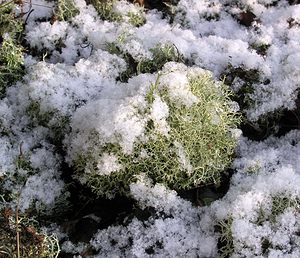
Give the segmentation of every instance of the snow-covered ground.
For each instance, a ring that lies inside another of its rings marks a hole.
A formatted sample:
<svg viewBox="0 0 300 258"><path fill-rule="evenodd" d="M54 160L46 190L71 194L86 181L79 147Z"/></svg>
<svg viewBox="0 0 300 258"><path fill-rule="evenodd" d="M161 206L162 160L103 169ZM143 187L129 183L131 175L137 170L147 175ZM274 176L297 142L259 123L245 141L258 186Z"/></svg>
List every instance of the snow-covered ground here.
<svg viewBox="0 0 300 258"><path fill-rule="evenodd" d="M164 136L171 130L166 122L170 112L165 100L156 94L148 113L145 97L153 85L160 87L168 83L168 96L189 106L198 100L187 87L189 74L209 74L215 81L232 77L228 85L237 96L241 113L248 122L254 124L261 119L266 119L283 110L296 110L296 102L300 85L300 2L281 0L188 0L166 1L169 11L168 15L156 9L146 9L124 0L114 2L112 10L115 16L100 16L92 5L83 0L75 0L74 5L77 11L73 16L61 21L53 16L53 9L58 3L44 0L24 1L23 12L34 9L28 16L24 15L26 21L25 36L28 50L24 57L26 73L22 80L7 88L5 95L0 101L0 179L4 192L14 196L20 195L19 209L23 212L29 209L46 216L59 209L67 209L69 193L64 170L67 165L79 170L84 163L84 176L75 174L74 178L84 185L102 186L103 182L90 183L89 178L96 161L101 175L108 175L122 169L114 153L131 154L138 138L142 143L148 140L144 134L150 118L155 122L156 131ZM260 142L251 141L236 128L231 128L237 142L234 158L231 167L234 172L226 195L206 206L196 206L181 197L173 190L162 184L155 184L141 174L130 186L130 195L141 209L152 210L151 215L143 220L136 217L126 220L122 225L113 225L97 231L88 242L72 243L60 225L48 227L49 232L56 232L61 240L61 250L75 257L246 257L300 257L300 130L293 130L281 137L271 136ZM154 49L163 46L170 56L169 63L158 66L159 60ZM108 143L114 145L117 141L122 151L105 149ZM191 166L183 157L182 166ZM232 103L232 113L238 104ZM105 195L113 198L114 192ZM161 82L155 84L160 75ZM97 192L105 193L105 188Z"/></svg>

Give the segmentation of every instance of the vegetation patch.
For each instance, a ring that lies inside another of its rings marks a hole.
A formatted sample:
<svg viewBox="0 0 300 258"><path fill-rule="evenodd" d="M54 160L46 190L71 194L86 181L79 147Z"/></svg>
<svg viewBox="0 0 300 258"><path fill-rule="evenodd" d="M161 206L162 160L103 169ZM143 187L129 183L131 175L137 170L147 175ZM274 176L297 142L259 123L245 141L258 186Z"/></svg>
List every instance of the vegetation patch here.
<svg viewBox="0 0 300 258"><path fill-rule="evenodd" d="M77 15L79 12L75 5L74 0L58 0L57 4L56 9L54 12L55 18L59 20L62 20L66 21Z"/></svg>
<svg viewBox="0 0 300 258"><path fill-rule="evenodd" d="M130 53L122 51L119 46L115 43L107 43L106 48L111 54L115 54L122 57L126 61L127 65L127 70L122 73L119 77L120 81L127 82L129 78L142 73L154 73L160 71L165 64L172 61L177 62L184 62L184 59L181 53L177 49L176 45L169 43L159 43L149 50L152 56L151 58L139 60L135 60Z"/></svg>
<svg viewBox="0 0 300 258"><path fill-rule="evenodd" d="M104 195L110 198L117 193L126 194L130 183L135 181L137 175L144 173L156 183L162 183L173 189L189 189L203 185L219 183L221 173L229 166L236 141L230 134L229 129L237 125L239 118L231 109L229 103L230 92L224 84L214 82L210 77L204 74L188 77L188 89L197 101L189 105L183 103L178 99L171 99L167 85L158 88L159 80L152 84L145 96L148 106L144 111L139 110L147 120L144 135L135 142L133 152L129 154L124 153L120 144L112 143L98 146L96 151L99 156L95 160L95 150L89 154L80 155L74 163L79 177L84 181L99 195ZM161 105L161 108L168 108L168 114L165 121L150 117L156 105ZM110 164L103 164L104 160L110 160ZM105 171L109 165L110 171Z"/></svg>
<svg viewBox="0 0 300 258"><path fill-rule="evenodd" d="M19 42L20 42L21 33L23 30L23 24L21 18L17 17L14 12L14 8L15 6L13 2L5 2L0 5L0 96L3 96L8 86L21 79L24 73L23 64L23 57L22 53L23 49Z"/></svg>
<svg viewBox="0 0 300 258"><path fill-rule="evenodd" d="M152 57L153 58L140 61L137 66L137 72L138 74L143 73L153 73L158 71L162 69L163 65L168 62L174 61L175 62L183 62L183 57L179 52L176 46L176 45L169 43L160 43L150 49L151 55L152 53Z"/></svg>
<svg viewBox="0 0 300 258"><path fill-rule="evenodd" d="M37 221L31 218L29 218L24 214L19 214L18 211L14 211L8 207L3 207L0 212L0 257L19 257L42 258L46 258L50 257L53 258L57 258L60 250L57 238L53 235L48 235L42 232L39 227Z"/></svg>
<svg viewBox="0 0 300 258"><path fill-rule="evenodd" d="M234 251L234 246L232 233L231 228L233 220L231 216L229 219L223 220L218 222L215 227L215 231L220 235L218 244L219 256L221 258L226 258L231 257Z"/></svg>
<svg viewBox="0 0 300 258"><path fill-rule="evenodd" d="M261 227L261 231L265 225L270 225L272 229L276 232L276 228L278 225L278 218L288 210L286 209L292 208L295 213L299 213L299 209L300 201L299 197L293 197L285 193L281 194L279 193L271 197L271 210L266 210L262 205L257 212L258 215L256 221L249 221L250 224L253 224L253 227ZM219 257L231 257L235 251L235 256L239 252L238 250L240 247L238 242L241 240L234 238L232 231L232 227L234 220L231 216L227 219L225 219L218 222L215 227L215 231L220 235L219 238L218 248L219 252ZM262 253L264 255L266 255L270 249L276 249L281 247L275 246L272 242L272 235L263 237L260 241Z"/></svg>
<svg viewBox="0 0 300 258"><path fill-rule="evenodd" d="M91 1L87 1L92 4L95 8L102 20L104 20L112 22L125 22L125 21L132 25L136 27L139 27L145 24L146 20L143 13L143 8L141 7L137 7L134 9L138 8L138 10L132 11L128 11L124 13L123 13L118 10L117 11L116 5L121 1L115 0L89 0ZM123 4L125 3L124 1Z"/></svg>

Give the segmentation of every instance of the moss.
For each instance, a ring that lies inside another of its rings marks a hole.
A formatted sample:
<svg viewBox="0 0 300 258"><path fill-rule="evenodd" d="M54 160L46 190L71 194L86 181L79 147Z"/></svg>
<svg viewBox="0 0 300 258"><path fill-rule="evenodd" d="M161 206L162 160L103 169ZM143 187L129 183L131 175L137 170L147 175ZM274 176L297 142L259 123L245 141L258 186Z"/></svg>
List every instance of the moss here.
<svg viewBox="0 0 300 258"><path fill-rule="evenodd" d="M65 20L65 21L70 19L80 13L79 12L79 11L75 5L74 0L58 0L57 4L56 9L54 12L57 19L60 20Z"/></svg>
<svg viewBox="0 0 300 258"><path fill-rule="evenodd" d="M21 79L24 73L23 64L23 57L22 53L23 49L19 43L21 34L23 27L22 21L20 18L16 17L13 10L14 6L13 2L9 2L0 5L0 95L3 96L7 87L12 84L16 81Z"/></svg>
<svg viewBox="0 0 300 258"><path fill-rule="evenodd" d="M56 116L55 122L50 124L49 123L50 134L51 140L49 139L54 145L58 147L62 147L62 142L65 136L70 129L70 118L66 116L62 116L55 114Z"/></svg>
<svg viewBox="0 0 300 258"><path fill-rule="evenodd" d="M29 160L22 154L23 155L18 155L15 160L16 167L19 169L30 171L34 170L33 169L31 166L31 164Z"/></svg>
<svg viewBox="0 0 300 258"><path fill-rule="evenodd" d="M29 126L32 127L36 125L47 126L49 122L53 116L55 111L41 112L40 108L40 104L36 101L32 101L28 106L26 109L26 113L29 118L30 118L32 125Z"/></svg>
<svg viewBox="0 0 300 258"><path fill-rule="evenodd" d="M165 64L172 61L177 62L183 62L184 60L183 56L180 53L175 45L171 43L159 43L149 50L151 51L152 57L151 59L144 59L140 61L136 60L128 53L121 50L117 43L113 42L109 42L111 43L106 43L106 48L109 53L118 55L124 59L127 64L127 70L122 73L119 77L120 81L127 82L130 77L143 73L154 73L160 71ZM118 40L122 43L122 39Z"/></svg>
<svg viewBox="0 0 300 258"><path fill-rule="evenodd" d="M137 74L137 70L136 72L137 67L137 63L132 56L128 53L126 53L122 52L118 45L114 42L107 42L106 45L106 49L109 53L118 55L119 56L122 58L123 58L127 65L127 69L123 72L120 74L118 79L122 82L128 82L128 79L133 76Z"/></svg>
<svg viewBox="0 0 300 258"><path fill-rule="evenodd" d="M104 20L112 22L123 22L127 21L132 25L136 27L139 27L145 24L146 20L144 15L143 12L143 8L138 8L137 12L133 12L121 13L115 10L115 5L117 1L118 0L90 0L89 2L93 5L98 13L102 20Z"/></svg>
<svg viewBox="0 0 300 258"><path fill-rule="evenodd" d="M16 191L16 186L23 186L26 182L29 176L34 174L38 171L37 170L33 168L31 163L30 160L30 154L29 152L23 153L22 148L22 142L19 146L19 153L18 155L14 157L14 164L16 169L13 171L6 178L5 176L6 181L10 182L10 184L14 185L13 190L14 191Z"/></svg>
<svg viewBox="0 0 300 258"><path fill-rule="evenodd" d="M18 224L16 218L16 213L11 209L7 207L1 208L0 219L0 257L10 257L17 258L17 251L16 232L18 228L20 238L19 247L20 257L41 258L45 258L52 257L50 258L58 257L59 249L58 240L54 235L49 236L41 232L39 229L37 222L23 214L18 214Z"/></svg>
<svg viewBox="0 0 300 258"><path fill-rule="evenodd" d="M225 70L220 77L224 82L226 84L230 86L231 86L234 81L236 78L241 79L243 83L234 96L235 101L237 101L242 111L249 108L253 106L254 102L252 98L251 99L251 95L254 91L253 84L261 82L260 81L260 74L259 70L255 69L246 69L243 67L233 67L232 65L228 65L228 66Z"/></svg>
<svg viewBox="0 0 300 258"><path fill-rule="evenodd" d="M130 24L136 27L139 27L145 24L146 20L142 13L140 12L136 13L132 12L128 12L126 16L127 16L129 20L128 21Z"/></svg>
<svg viewBox="0 0 300 258"><path fill-rule="evenodd" d="M154 83L145 96L149 106L144 115L148 116L155 96L159 96L169 106L169 116L167 120L170 130L168 135L162 135L156 130L154 121L149 118L145 131L144 140L140 139L135 142L134 151L130 154L124 154L119 144L109 144L97 147L97 151L92 150L87 154L80 155L75 162L78 178L82 179L99 195L104 195L109 198L117 194L129 194L129 183L134 182L137 175L144 173L156 183L162 183L174 189L189 189L203 185L219 183L221 173L229 166L235 145L235 141L228 132L229 128L235 127L239 120L238 116L230 111L229 100L230 93L225 85L215 83L208 75L192 76L189 80L190 90L199 100L190 106L185 106L178 101L170 99L167 87L157 88L159 79ZM121 166L120 170L107 175L100 175L97 166L97 160L101 158L104 152L118 157L118 162ZM180 157L178 148L182 149L191 166L191 170L183 166ZM218 121L214 121L216 116Z"/></svg>
<svg viewBox="0 0 300 258"><path fill-rule="evenodd" d="M101 19L106 20L113 22L121 22L122 20L122 16L121 14L114 11L114 5L116 1L117 0L90 0L91 3L95 8L99 15L100 15Z"/></svg>
<svg viewBox="0 0 300 258"><path fill-rule="evenodd" d="M154 181L166 184L172 188L177 189L187 189L211 183L218 183L220 178L220 172L229 165L235 142L227 132L228 129L236 124L238 120L230 111L227 101L229 92L225 90L225 85L220 85L223 89L217 88L211 78L200 76L190 78L189 83L190 89L193 94L198 97L198 102L189 107L178 104L179 102L171 101L167 92L161 91L160 94L162 98L169 105L169 116L167 121L171 129L168 136L164 136L154 133L152 128L148 129L150 141L143 147L149 155L149 158L144 159L138 163L140 171L147 171L149 167L153 168L148 173ZM193 168L192 173L183 168L178 158L176 143L180 144L184 150L184 153ZM218 109L219 123L215 125L212 121L212 113L214 109Z"/></svg>
<svg viewBox="0 0 300 258"><path fill-rule="evenodd" d="M139 62L137 68L137 73L153 73L158 71L161 70L165 63L173 61L176 62L184 61L182 56L175 45L170 43L159 43L149 51L153 54L151 59L146 59L142 61Z"/></svg>
<svg viewBox="0 0 300 258"><path fill-rule="evenodd" d="M249 46L256 51L259 55L266 56L268 50L270 46L270 44L254 43L251 45Z"/></svg>
<svg viewBox="0 0 300 258"><path fill-rule="evenodd" d="M227 85L231 86L235 79L239 79L241 83L240 87L238 88L233 96L233 100L237 102L240 108L243 115L243 121L241 125L244 135L254 140L260 140L264 139L273 134L277 134L279 129L279 124L283 114L284 109L280 108L272 112L269 112L260 116L255 122L251 121L247 118L247 112L260 103L255 101L252 96L254 92L254 88L255 84L263 83L266 85L270 83L269 78L263 81L260 77L260 71L257 69L246 69L243 67L234 67L229 65L225 70L221 76L221 78Z"/></svg>
<svg viewBox="0 0 300 258"><path fill-rule="evenodd" d="M13 38L15 38L20 35L20 34L23 30L23 24L21 18L17 17L16 16L13 10L14 10L15 5L14 5L13 1L8 1L1 4L0 5L0 34L2 39L3 39L3 35L7 33L8 34Z"/></svg>
<svg viewBox="0 0 300 258"><path fill-rule="evenodd" d="M291 208L295 208L299 207L300 203L300 197L293 197L288 194L284 193L279 193L271 197L271 212L266 212L264 207L262 205L257 211L257 217L255 221L248 221L259 226L263 226L264 223L270 224L271 227L276 227L276 222L279 215L284 213L286 209ZM228 218L218 222L215 227L215 231L219 236L218 248L219 250L219 257L231 257L235 249L234 245L234 241L231 228L233 223L233 219L230 215ZM266 254L270 248L274 249L278 249L278 246L272 246L271 242L268 236L261 239L262 254Z"/></svg>
<svg viewBox="0 0 300 258"><path fill-rule="evenodd" d="M22 55L23 48L18 45L15 42L10 36L8 36L2 41L0 51L0 94L4 94L6 88L10 85L16 81L21 79L24 73L23 68L23 53Z"/></svg>

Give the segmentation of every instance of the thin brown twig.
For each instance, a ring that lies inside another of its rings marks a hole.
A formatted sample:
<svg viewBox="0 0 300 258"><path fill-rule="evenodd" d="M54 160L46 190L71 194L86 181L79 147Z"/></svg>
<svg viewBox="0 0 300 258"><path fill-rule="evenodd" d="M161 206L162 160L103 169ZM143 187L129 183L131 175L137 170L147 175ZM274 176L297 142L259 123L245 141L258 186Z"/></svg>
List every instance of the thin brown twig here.
<svg viewBox="0 0 300 258"><path fill-rule="evenodd" d="M18 194L17 198L17 202L15 215L16 225L16 240L17 258L20 258L20 239L19 222L20 224L19 217L19 209L20 197L22 189L22 187L21 187ZM23 152L22 148L23 146L23 142L21 142L19 148L19 157L22 158L23 156ZM19 164L18 167L19 169Z"/></svg>
<svg viewBox="0 0 300 258"><path fill-rule="evenodd" d="M17 199L16 214L16 238L17 244L16 242L17 246L16 246L17 248L17 258L20 258L20 240L19 225L19 203L20 197L19 195Z"/></svg>

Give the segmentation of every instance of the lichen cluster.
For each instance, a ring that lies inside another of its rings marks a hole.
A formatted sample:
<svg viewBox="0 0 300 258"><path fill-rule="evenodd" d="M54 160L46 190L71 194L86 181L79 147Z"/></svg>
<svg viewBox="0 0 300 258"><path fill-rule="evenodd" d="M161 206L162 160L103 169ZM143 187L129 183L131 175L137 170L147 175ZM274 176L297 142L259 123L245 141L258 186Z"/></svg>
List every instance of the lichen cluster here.
<svg viewBox="0 0 300 258"><path fill-rule="evenodd" d="M116 194L128 194L129 185L136 180L137 176L144 173L155 182L163 184L173 189L189 189L203 185L219 183L221 173L227 168L230 163L236 141L228 130L238 125L239 117L231 108L229 97L231 93L223 83L214 81L206 72L187 75L187 91L195 98L191 103L185 103L178 97L174 97L170 92L171 88L168 84L159 82L161 75L153 82L143 98L147 104L142 108L136 108L136 112L145 119L144 133L135 141L133 150L129 153L124 152L121 145L113 142L102 144L96 141L99 135L90 137L94 143L91 152L79 153L77 158L74 162L74 166L81 181L87 183L97 194L112 197ZM104 165L99 165L104 155L108 155L114 158L115 168L108 173L103 170ZM164 118L158 119L150 115L154 107L154 102L159 102L162 108L168 109Z"/></svg>

